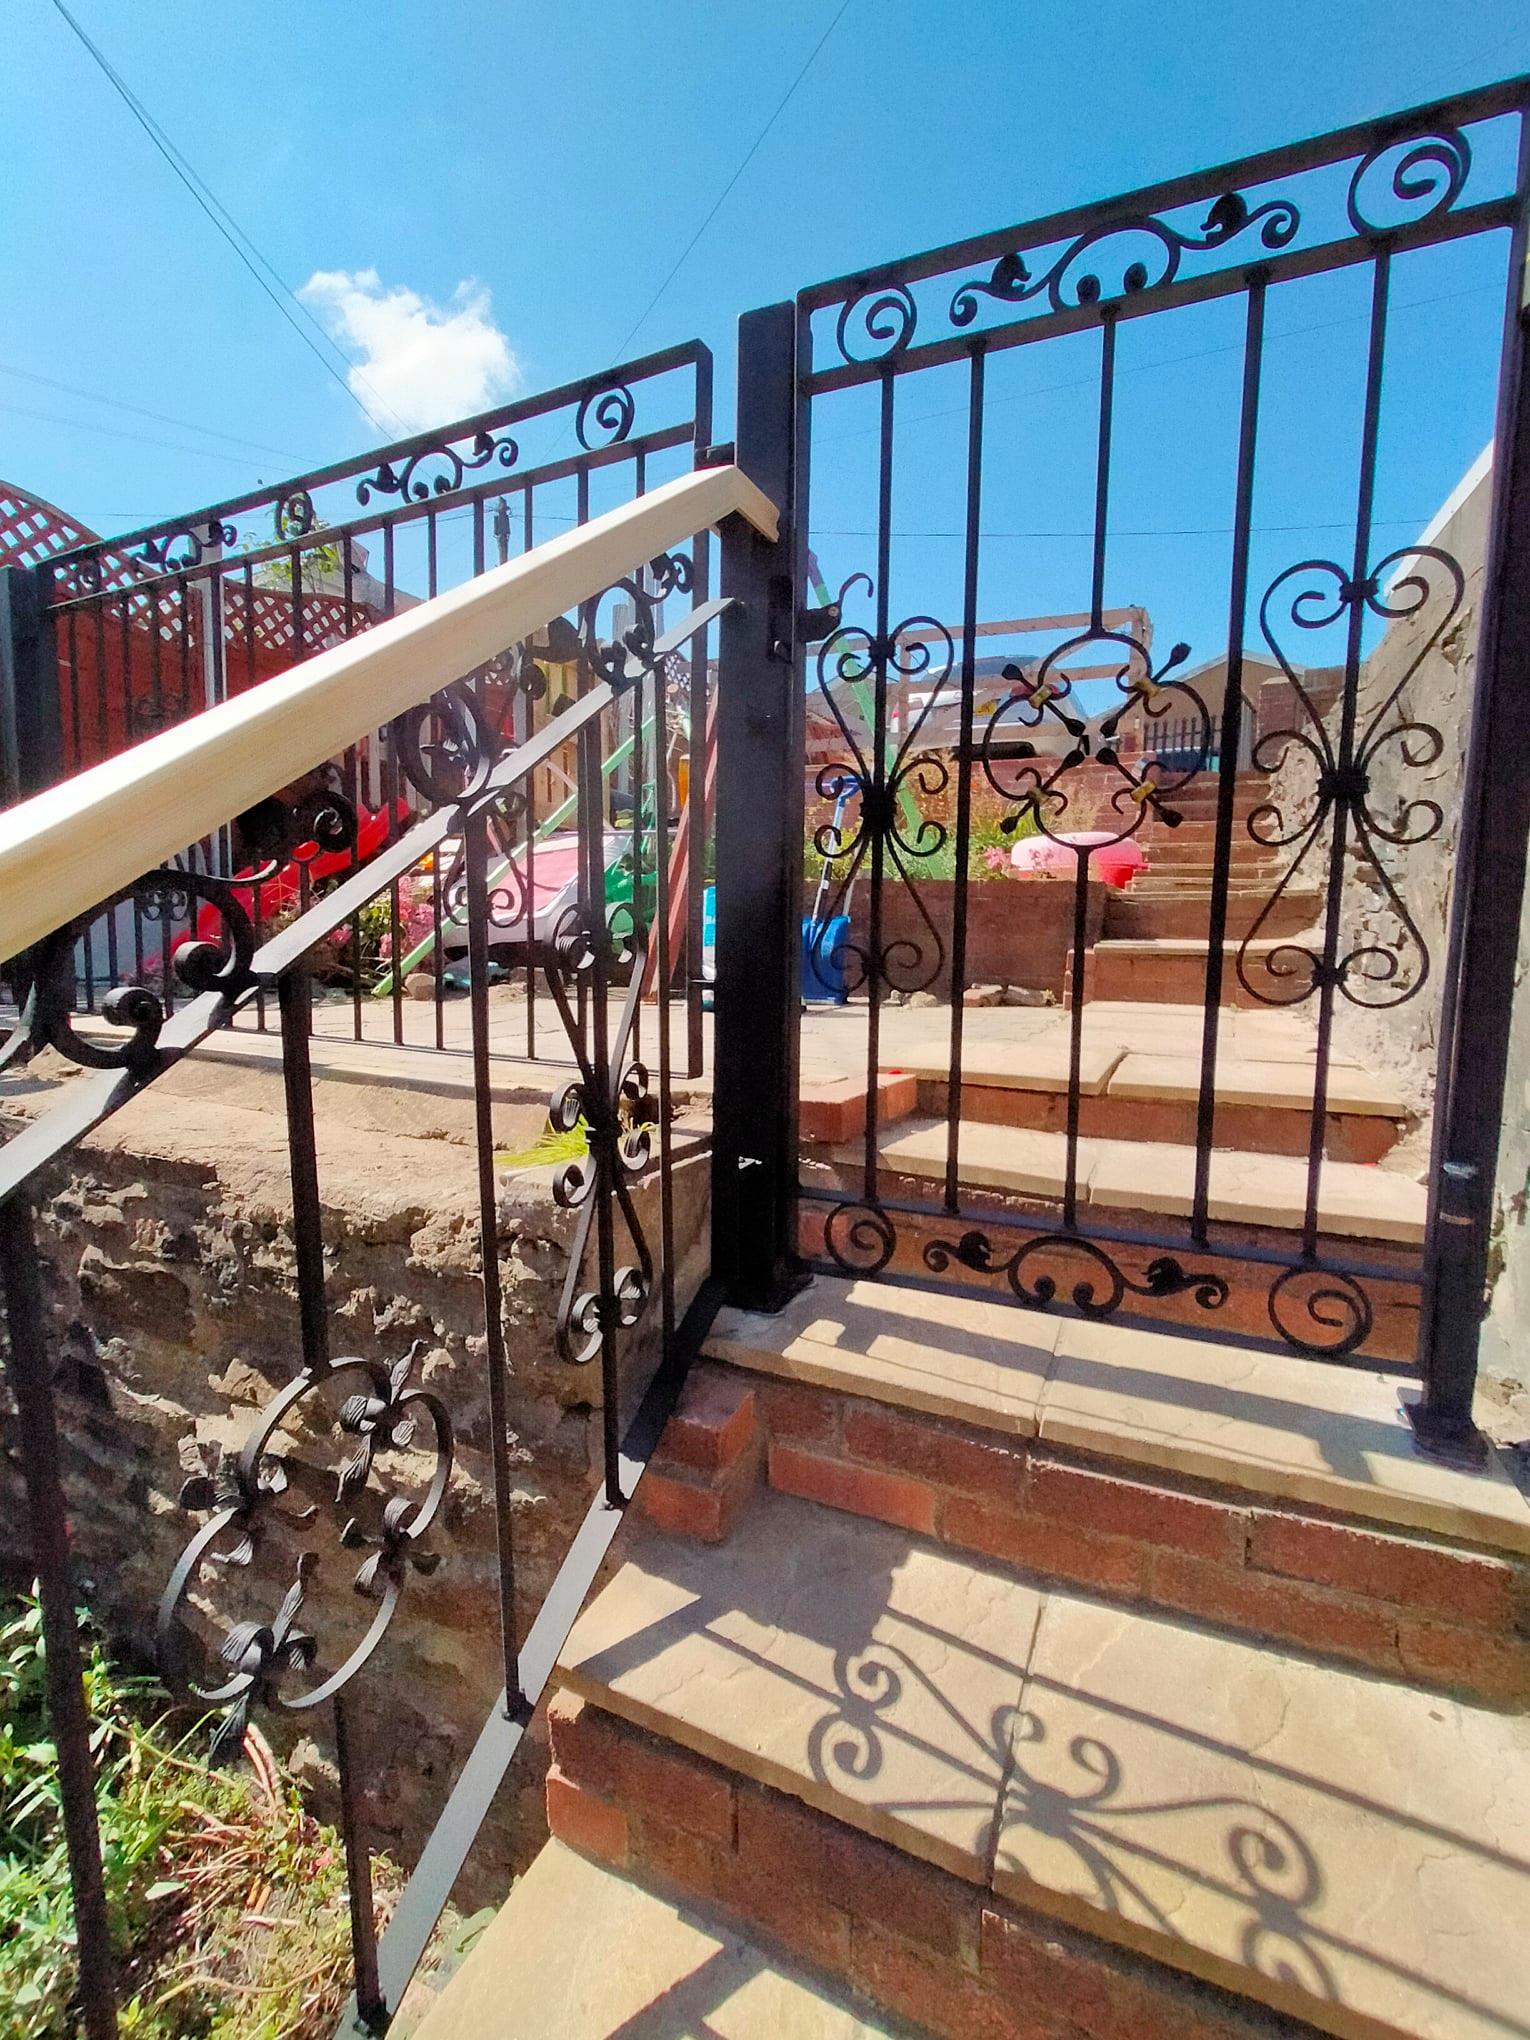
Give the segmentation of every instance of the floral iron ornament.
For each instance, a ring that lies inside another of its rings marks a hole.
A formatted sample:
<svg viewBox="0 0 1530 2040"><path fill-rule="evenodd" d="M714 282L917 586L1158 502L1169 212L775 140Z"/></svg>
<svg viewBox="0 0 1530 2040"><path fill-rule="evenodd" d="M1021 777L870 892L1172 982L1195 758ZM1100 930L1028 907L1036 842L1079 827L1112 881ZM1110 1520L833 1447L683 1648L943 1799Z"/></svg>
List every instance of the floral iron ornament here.
<svg viewBox="0 0 1530 2040"><path fill-rule="evenodd" d="M255 1706L306 1711L336 1696L372 1656L389 1626L410 1572L429 1575L440 1561L422 1542L439 1513L452 1468L454 1435L443 1401L413 1380L426 1346L419 1340L392 1369L357 1358L342 1359L321 1370L304 1370L264 1408L236 1457L211 1475L194 1475L181 1489L182 1506L207 1518L183 1549L160 1603L157 1628L160 1662L166 1674L225 1715L213 1745L220 1755L237 1750ZM321 1555L310 1540L323 1513L316 1503L295 1509L288 1501L294 1468L273 1442L311 1419L308 1406L348 1383L358 1383L331 1418L341 1441L351 1447L338 1476L331 1512L345 1511L335 1540L342 1549L366 1551L353 1579L356 1593L376 1606L366 1630L337 1666L295 1692L292 1683L322 1664L322 1640L297 1624ZM219 1682L201 1681L184 1673L184 1611L209 1566L252 1566L278 1523L301 1535L292 1580L273 1618L240 1621L230 1629L217 1654L228 1675ZM381 1502L379 1530L370 1532L350 1510L371 1482L379 1451L403 1451L415 1442L421 1418L430 1426L433 1467L423 1496L392 1495Z"/></svg>

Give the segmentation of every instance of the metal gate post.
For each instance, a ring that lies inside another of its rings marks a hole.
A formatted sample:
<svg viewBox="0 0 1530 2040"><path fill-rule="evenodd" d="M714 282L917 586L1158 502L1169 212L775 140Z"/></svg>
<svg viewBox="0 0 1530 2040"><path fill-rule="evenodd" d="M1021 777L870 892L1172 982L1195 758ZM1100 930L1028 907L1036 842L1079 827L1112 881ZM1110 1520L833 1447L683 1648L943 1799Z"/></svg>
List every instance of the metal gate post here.
<svg viewBox="0 0 1530 2040"><path fill-rule="evenodd" d="M0 569L0 804L7 805L44 789L62 777L62 734L58 668L46 598L50 570L11 566Z"/></svg>
<svg viewBox="0 0 1530 2040"><path fill-rule="evenodd" d="M744 315L739 325L736 462L781 507L781 531L773 544L732 518L721 535L721 592L735 600L720 622L717 718L716 933L712 1267L734 1305L777 1311L804 1280L795 1246L800 942L803 850L803 702L795 649L794 508L795 307L786 302Z"/></svg>
<svg viewBox="0 0 1530 2040"><path fill-rule="evenodd" d="M1427 1238L1430 1244L1421 1304L1420 1358L1425 1382L1423 1398L1409 1410L1422 1445L1480 1456L1483 1449L1472 1415L1514 1001L1530 814L1530 450L1530 249L1523 215L1515 235L1494 460L1494 502L1448 954ZM1524 192L1530 167L1530 123L1526 118L1519 189Z"/></svg>

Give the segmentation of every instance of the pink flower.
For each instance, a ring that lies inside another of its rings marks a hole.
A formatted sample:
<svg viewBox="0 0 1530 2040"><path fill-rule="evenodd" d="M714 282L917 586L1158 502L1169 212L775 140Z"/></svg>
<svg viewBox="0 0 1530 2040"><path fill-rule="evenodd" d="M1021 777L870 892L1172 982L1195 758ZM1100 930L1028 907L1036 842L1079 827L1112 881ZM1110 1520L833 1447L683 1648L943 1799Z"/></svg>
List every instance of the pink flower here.
<svg viewBox="0 0 1530 2040"><path fill-rule="evenodd" d="M1009 868L1011 861L1007 852L1001 846L990 846L984 853L984 861L989 871L1000 872Z"/></svg>

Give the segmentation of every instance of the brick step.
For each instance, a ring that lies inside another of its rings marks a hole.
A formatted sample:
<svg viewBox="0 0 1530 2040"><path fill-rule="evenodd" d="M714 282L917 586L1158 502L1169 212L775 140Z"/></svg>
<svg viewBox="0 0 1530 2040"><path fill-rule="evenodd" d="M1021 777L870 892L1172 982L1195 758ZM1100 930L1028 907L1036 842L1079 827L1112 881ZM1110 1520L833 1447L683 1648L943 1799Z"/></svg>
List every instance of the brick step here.
<svg viewBox="0 0 1530 2040"><path fill-rule="evenodd" d="M1108 1097L1089 1109L1105 1133L1085 1135L1077 1145L1076 1187L1080 1205L1094 1212L1099 1222L1117 1223L1122 1212L1186 1218L1192 1211L1196 1155L1190 1143L1121 1138ZM969 1119L964 1115L958 1130L958 1182L967 1187L1033 1203L1061 1199L1067 1174L1067 1136L1052 1125L1039 1129ZM1332 1159L1323 1166L1319 1187L1319 1229L1328 1237L1419 1246L1423 1241L1427 1197L1423 1186L1402 1172ZM1303 1153L1287 1154L1216 1147L1211 1156L1208 1215L1215 1221L1265 1229L1275 1235L1296 1233L1305 1221L1308 1168ZM926 1185L945 1182L949 1128L944 1118L909 1119L883 1133L877 1148L882 1171ZM831 1149L831 1161L854 1174L864 1163L862 1140ZM1158 1106L1181 1115L1191 1107L1181 1101L1136 1100L1144 1114Z"/></svg>
<svg viewBox="0 0 1530 2040"><path fill-rule="evenodd" d="M1090 1141L1144 1142L1193 1149L1197 1134L1201 1070L1198 1054L1135 1052L1086 1039L1080 1055L1079 1132ZM1260 1060L1224 1054L1218 1060L1213 1140L1216 1147L1246 1154L1306 1158L1310 1139L1313 1073L1311 1063ZM1010 1044L974 1045L963 1057L961 1115L963 1122L1063 1134L1067 1124L1070 1061L1067 1041L1054 1038ZM1330 1067L1324 1150L1330 1161L1364 1165L1380 1161L1396 1144L1408 1115L1404 1100L1391 1084L1363 1069ZM937 1051L906 1056L904 1073L917 1079L916 1111L942 1120L950 1109L950 1058ZM884 1124L907 1126L908 1113Z"/></svg>
<svg viewBox="0 0 1530 2040"><path fill-rule="evenodd" d="M1116 1002L1194 1004L1204 999L1208 940L1204 937L1164 937L1101 940L1085 955L1084 988L1086 999ZM1246 1007L1274 1004L1288 988L1285 981L1270 975L1269 960L1289 936L1259 937L1248 944L1244 964L1248 985L1239 974L1239 957L1244 954L1241 938L1228 941L1224 949L1225 962L1221 989L1222 1003ZM1072 955L1065 974L1064 1003L1072 1001Z"/></svg>
<svg viewBox="0 0 1530 2040"><path fill-rule="evenodd" d="M412 2040L631 2040L643 2034L725 2033L728 2040L889 2040L889 2028L851 2000L755 1944L711 1904L676 1904L555 1839L542 1850L413 2033ZM578 1793L564 1792L560 1818L578 1823Z"/></svg>
<svg viewBox="0 0 1530 2040"><path fill-rule="evenodd" d="M943 2039L1292 2032L1261 2021L1256 2006L1335 2034L1481 2040L1515 2030L1523 1982L1518 1927L1530 1903L1530 1875L1519 1842L1530 1820L1530 1720L1007 1569L945 1535L944 1511L918 1532L762 1491L718 1547L640 1526L621 1569L579 1620L559 1662L563 1689L551 1707L550 1824L565 1840L735 1910L749 1925Z"/></svg>
<svg viewBox="0 0 1530 2040"><path fill-rule="evenodd" d="M1519 1626L1530 1609L1530 1506L1495 1453L1478 1472L1419 1457L1396 1376L1102 1322L1039 1314L986 1299L820 1276L778 1316L723 1311L642 1490L645 1508L672 1530L718 1542L764 1477L774 1489L940 1538L1012 1567L1511 1705L1530 1699L1530 1659Z"/></svg>
<svg viewBox="0 0 1530 2040"><path fill-rule="evenodd" d="M1147 878L1136 881L1130 888L1109 891L1104 904L1103 938L1107 940L1188 937L1208 938L1212 888L1208 877L1179 881ZM1226 898L1226 934L1239 940L1261 922L1260 934L1273 938L1301 932L1312 926L1322 911L1321 894L1289 892L1273 900L1270 888L1230 885Z"/></svg>

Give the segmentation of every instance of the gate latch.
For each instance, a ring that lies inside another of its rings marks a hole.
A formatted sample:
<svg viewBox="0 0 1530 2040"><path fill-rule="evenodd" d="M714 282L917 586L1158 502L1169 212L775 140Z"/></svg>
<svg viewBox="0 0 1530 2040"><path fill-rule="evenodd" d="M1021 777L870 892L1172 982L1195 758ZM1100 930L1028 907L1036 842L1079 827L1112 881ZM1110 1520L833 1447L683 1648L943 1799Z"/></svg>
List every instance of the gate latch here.
<svg viewBox="0 0 1530 2040"><path fill-rule="evenodd" d="M1476 1188L1479 1172L1475 1165L1447 1160L1441 1167L1437 1213L1439 1223L1455 1227L1468 1227L1476 1224L1478 1218Z"/></svg>

